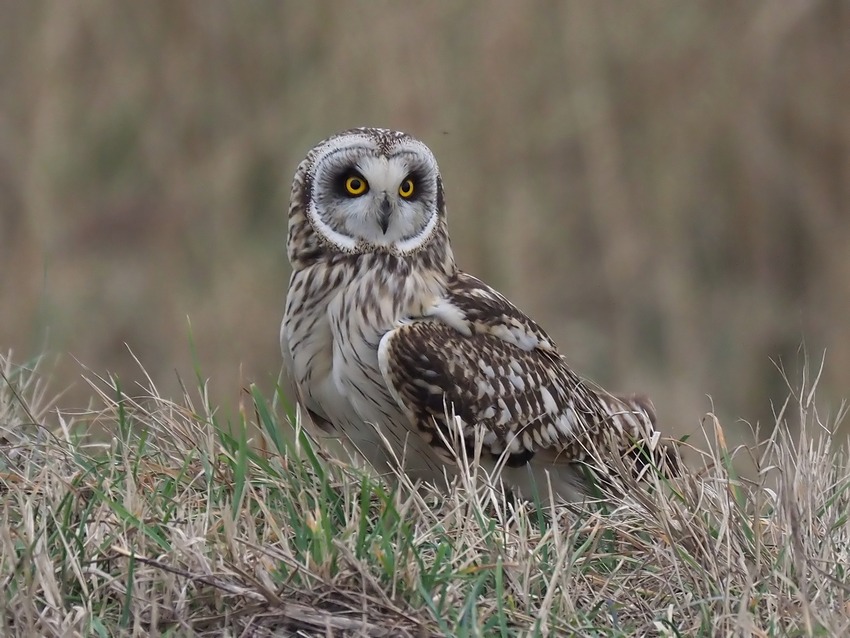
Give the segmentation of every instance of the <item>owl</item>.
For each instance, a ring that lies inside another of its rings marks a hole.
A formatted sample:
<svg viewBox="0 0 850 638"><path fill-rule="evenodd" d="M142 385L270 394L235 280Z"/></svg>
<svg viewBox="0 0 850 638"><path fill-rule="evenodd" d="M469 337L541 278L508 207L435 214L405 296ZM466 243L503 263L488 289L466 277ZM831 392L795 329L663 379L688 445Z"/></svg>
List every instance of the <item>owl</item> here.
<svg viewBox="0 0 850 638"><path fill-rule="evenodd" d="M568 502L584 499L588 491L586 467L605 472L605 454L623 457L640 448L640 458L664 465L666 456L658 440L651 403L638 397L616 397L577 377L546 332L498 291L457 267L450 243L443 184L435 157L425 144L406 133L376 128L361 128L344 131L318 143L298 166L291 191L287 251L292 270L280 336L285 373L299 405L320 433L337 438L358 451L379 473L405 472L411 479L443 484L458 472L458 459L474 459L489 476L523 495L551 493Z"/></svg>

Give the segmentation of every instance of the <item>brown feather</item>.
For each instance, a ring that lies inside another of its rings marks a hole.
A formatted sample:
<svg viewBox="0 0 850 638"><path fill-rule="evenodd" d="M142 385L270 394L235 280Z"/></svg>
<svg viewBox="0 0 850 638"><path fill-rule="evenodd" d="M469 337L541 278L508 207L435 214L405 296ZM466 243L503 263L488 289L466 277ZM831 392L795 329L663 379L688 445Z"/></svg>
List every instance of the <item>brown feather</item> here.
<svg viewBox="0 0 850 638"><path fill-rule="evenodd" d="M595 449L604 447L615 453L625 453L654 432L655 412L651 402L642 397L617 397L591 387L573 372L543 329L491 287L460 271L448 282L446 299L457 308L470 329L465 332L435 318L410 322L389 333L381 347L386 361L383 376L415 428L432 445L443 449L450 438L446 414L458 416L467 427L464 438L470 451L477 431L483 433L484 449L497 458L507 449L507 465L517 467L533 461L548 463L590 463Z"/></svg>

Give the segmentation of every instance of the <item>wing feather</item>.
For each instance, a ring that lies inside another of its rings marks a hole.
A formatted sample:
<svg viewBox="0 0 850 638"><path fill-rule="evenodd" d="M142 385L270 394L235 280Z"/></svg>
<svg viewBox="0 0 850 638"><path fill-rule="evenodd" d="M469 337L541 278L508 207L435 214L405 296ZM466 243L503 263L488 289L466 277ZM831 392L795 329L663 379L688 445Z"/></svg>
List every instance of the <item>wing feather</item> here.
<svg viewBox="0 0 850 638"><path fill-rule="evenodd" d="M546 333L507 299L474 277L460 273L449 284L445 299L441 300L442 312L450 313L451 321L441 321L439 311L424 319L407 322L385 335L380 344L379 359L382 375L399 405L422 436L436 448L445 448L449 435L446 413L459 417L463 424L474 426L465 430L466 443L470 445L480 428L486 450L497 457L507 450L507 465L521 466L542 450L550 461L581 462L589 453L590 443L604 436L635 439L651 428L655 416L638 400L618 398L592 388L572 371ZM458 329L458 316L462 317L469 330Z"/></svg>

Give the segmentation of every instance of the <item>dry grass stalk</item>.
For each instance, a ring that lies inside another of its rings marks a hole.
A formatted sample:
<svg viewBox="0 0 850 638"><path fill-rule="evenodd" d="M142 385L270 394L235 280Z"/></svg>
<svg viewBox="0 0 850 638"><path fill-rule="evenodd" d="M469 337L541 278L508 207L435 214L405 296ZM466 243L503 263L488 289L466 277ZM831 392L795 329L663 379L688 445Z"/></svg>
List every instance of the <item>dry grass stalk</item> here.
<svg viewBox="0 0 850 638"><path fill-rule="evenodd" d="M846 574L850 560L850 479L845 446L834 446L829 433L838 424L821 422L807 381L780 413L775 434L753 453L758 469L758 480L747 482L734 474L732 458L747 451L727 449L723 427L715 418L707 421L708 448L698 469L669 484L653 475L643 484L625 482L615 487L629 495L615 505L545 508L505 498L498 488L471 477L440 493L403 484L395 491L345 466L324 460L300 431L297 449L281 435L281 425L255 387L247 394L242 411L230 420L214 408L203 386L174 403L159 396L151 383L145 399L130 399L115 378L93 379L101 409L72 417L51 413L38 372L13 365L6 357L0 361L0 424L4 437L0 461L0 489L4 494L0 527L1 632L5 635L289 635L312 636L668 635L841 636L850 629L850 597ZM97 444L85 436L84 425L109 428L111 441ZM789 409L798 411L803 430L792 438L783 424Z"/></svg>

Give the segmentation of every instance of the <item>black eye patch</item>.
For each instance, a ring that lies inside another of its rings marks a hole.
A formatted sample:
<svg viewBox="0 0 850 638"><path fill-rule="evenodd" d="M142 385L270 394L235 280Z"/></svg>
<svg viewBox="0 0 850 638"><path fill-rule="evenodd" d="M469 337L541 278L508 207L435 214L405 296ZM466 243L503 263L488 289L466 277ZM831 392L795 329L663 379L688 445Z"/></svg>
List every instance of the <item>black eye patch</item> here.
<svg viewBox="0 0 850 638"><path fill-rule="evenodd" d="M399 193L406 201L415 201L421 199L426 195L431 192L430 184L426 178L425 172L419 169L413 169L402 181L399 189ZM411 194L404 194L409 192Z"/></svg>
<svg viewBox="0 0 850 638"><path fill-rule="evenodd" d="M361 196L369 191L369 183L361 173L353 169L347 169L335 175L331 178L332 189L338 195L349 198Z"/></svg>

